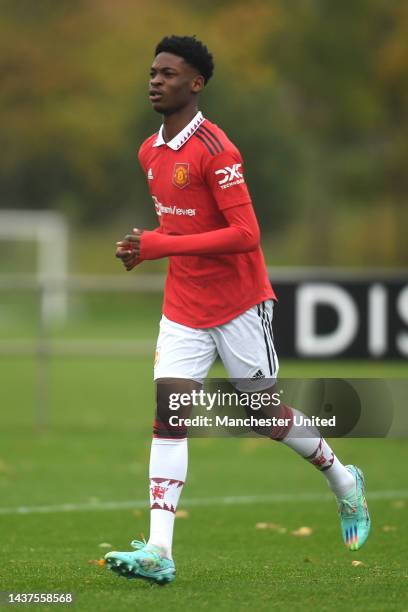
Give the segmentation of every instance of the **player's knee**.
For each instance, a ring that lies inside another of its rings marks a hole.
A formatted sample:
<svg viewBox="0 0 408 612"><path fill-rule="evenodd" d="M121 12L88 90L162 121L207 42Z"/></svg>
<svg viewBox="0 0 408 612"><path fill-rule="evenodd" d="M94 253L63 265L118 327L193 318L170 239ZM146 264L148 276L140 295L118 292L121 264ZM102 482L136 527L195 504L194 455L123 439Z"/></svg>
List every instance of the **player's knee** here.
<svg viewBox="0 0 408 612"><path fill-rule="evenodd" d="M191 405L180 401L181 395L184 398L194 389L200 388L200 385L194 381L182 379L163 378L156 381L156 413L153 426L153 433L154 437L169 438L178 439L186 437L188 432L187 428L183 423L183 419L188 418L191 412Z"/></svg>

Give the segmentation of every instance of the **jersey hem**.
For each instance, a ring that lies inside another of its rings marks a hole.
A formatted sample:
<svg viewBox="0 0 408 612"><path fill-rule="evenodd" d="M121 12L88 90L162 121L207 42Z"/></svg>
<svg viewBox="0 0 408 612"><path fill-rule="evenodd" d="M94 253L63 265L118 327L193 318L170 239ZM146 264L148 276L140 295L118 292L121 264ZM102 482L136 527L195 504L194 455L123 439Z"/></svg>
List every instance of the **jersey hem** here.
<svg viewBox="0 0 408 612"><path fill-rule="evenodd" d="M182 325L196 329L206 329L223 325L236 318L252 307L266 300L272 299L277 302L277 299L273 291L271 291L249 301L225 317L220 318L205 324L197 324L196 322L180 317L175 317L164 308L163 313L169 320Z"/></svg>

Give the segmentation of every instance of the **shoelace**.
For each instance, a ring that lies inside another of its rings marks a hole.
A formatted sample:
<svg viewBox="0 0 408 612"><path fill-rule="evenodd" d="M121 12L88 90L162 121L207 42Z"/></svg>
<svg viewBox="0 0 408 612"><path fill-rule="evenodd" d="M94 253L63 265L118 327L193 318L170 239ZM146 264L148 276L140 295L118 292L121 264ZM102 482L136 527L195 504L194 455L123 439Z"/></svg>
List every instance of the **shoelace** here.
<svg viewBox="0 0 408 612"><path fill-rule="evenodd" d="M352 504L349 500L345 499L341 499L339 502L339 512L343 514L343 512L349 516L351 516L355 513L357 509L355 505Z"/></svg>
<svg viewBox="0 0 408 612"><path fill-rule="evenodd" d="M147 545L147 543L145 539L143 537L143 540L136 540L136 539L131 542L131 545L134 549L139 550L143 548Z"/></svg>
<svg viewBox="0 0 408 612"><path fill-rule="evenodd" d="M142 540L135 540L131 541L131 545L134 549L139 550L143 549L147 544L146 540L144 539ZM154 547L149 547L148 552L152 554L154 556L155 560L159 561L161 560L161 556L155 549L154 551Z"/></svg>

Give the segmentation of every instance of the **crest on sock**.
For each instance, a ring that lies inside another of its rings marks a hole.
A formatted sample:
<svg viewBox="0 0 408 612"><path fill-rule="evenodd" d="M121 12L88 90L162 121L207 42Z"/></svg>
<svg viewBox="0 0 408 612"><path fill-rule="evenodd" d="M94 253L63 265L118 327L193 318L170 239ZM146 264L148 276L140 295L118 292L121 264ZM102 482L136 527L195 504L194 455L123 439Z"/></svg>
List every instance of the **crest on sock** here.
<svg viewBox="0 0 408 612"><path fill-rule="evenodd" d="M306 457L307 460L318 468L320 471L324 471L328 469L333 465L334 459L334 454L328 445L324 441L322 437L316 450L310 456Z"/></svg>
<svg viewBox="0 0 408 612"><path fill-rule="evenodd" d="M150 509L158 509L168 511L175 513L176 511L177 504L180 494L180 489L184 484L184 482L176 479L156 478L150 478Z"/></svg>

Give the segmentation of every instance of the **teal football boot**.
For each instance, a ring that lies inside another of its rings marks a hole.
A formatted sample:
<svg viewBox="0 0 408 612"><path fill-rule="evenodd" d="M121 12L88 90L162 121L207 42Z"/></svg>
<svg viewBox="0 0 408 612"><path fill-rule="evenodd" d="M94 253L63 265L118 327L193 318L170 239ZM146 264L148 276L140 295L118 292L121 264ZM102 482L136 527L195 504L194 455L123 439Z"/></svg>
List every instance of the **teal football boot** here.
<svg viewBox="0 0 408 612"><path fill-rule="evenodd" d="M111 551L105 555L105 560L107 567L119 575L129 579L138 578L163 585L172 581L175 579L175 566L173 560L164 557L161 552L160 548L146 543L146 541L132 540L131 545L136 551L126 552Z"/></svg>
<svg viewBox="0 0 408 612"><path fill-rule="evenodd" d="M371 522L365 496L365 486L363 473L360 469L352 465L345 466L355 478L355 485L351 491L342 498L337 498L343 540L347 548L351 551L356 551L362 547L366 540L370 532Z"/></svg>

